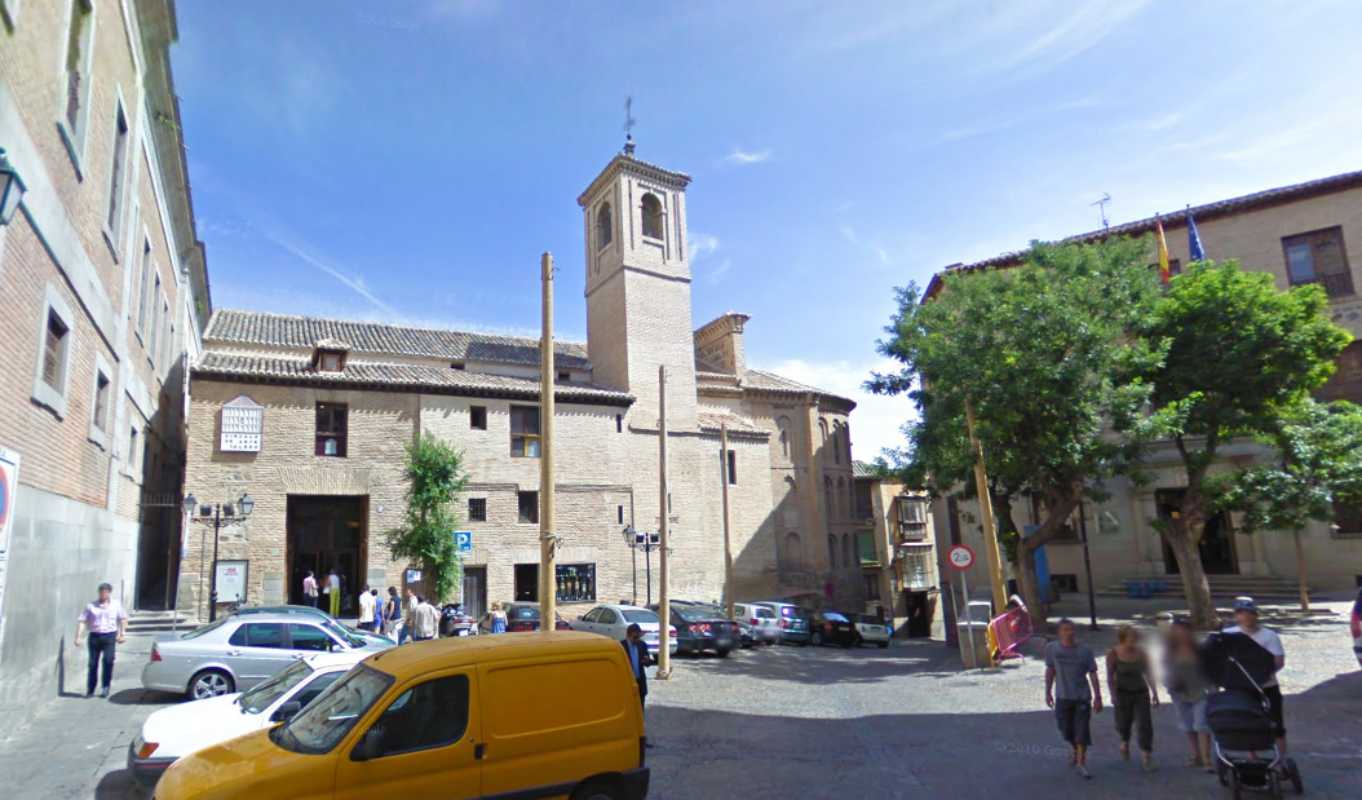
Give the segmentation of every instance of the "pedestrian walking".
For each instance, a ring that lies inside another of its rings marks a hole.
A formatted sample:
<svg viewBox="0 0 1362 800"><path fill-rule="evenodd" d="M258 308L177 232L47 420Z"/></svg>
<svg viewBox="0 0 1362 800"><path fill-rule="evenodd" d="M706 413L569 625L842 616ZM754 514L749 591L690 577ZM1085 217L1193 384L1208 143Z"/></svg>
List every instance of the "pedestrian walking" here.
<svg viewBox="0 0 1362 800"><path fill-rule="evenodd" d="M1152 676L1147 651L1141 646L1139 632L1129 624L1118 627L1117 644L1106 653L1106 674L1108 687L1113 704L1116 728L1121 740L1120 753L1123 760L1130 759L1130 738L1134 727L1141 754L1141 768L1146 771L1154 770L1152 755L1153 733L1151 706L1159 703L1157 688Z"/></svg>
<svg viewBox="0 0 1362 800"><path fill-rule="evenodd" d="M378 594L377 588L370 589L372 609L372 617L371 619L373 632L378 633L382 631L382 601Z"/></svg>
<svg viewBox="0 0 1362 800"><path fill-rule="evenodd" d="M1187 737L1192 752L1187 766L1204 768L1209 772L1215 772L1210 746L1210 735L1206 717L1206 701L1212 687L1202 671L1193 627L1185 620L1174 620L1169 626L1164 640L1163 669L1165 684L1177 713L1179 728Z"/></svg>
<svg viewBox="0 0 1362 800"><path fill-rule="evenodd" d="M325 586L323 591L327 594L329 604L328 608L330 615L334 618L338 618L340 613L341 600L340 593L341 582L336 567L332 567L327 577Z"/></svg>
<svg viewBox="0 0 1362 800"><path fill-rule="evenodd" d="M407 640L413 639L416 632L416 612L419 605L419 598L412 587L407 587L405 591L406 598L403 607L403 625L399 640L399 645Z"/></svg>
<svg viewBox="0 0 1362 800"><path fill-rule="evenodd" d="M490 632L495 634L506 632L508 623L506 614L500 602L493 602L490 614Z"/></svg>
<svg viewBox="0 0 1362 800"><path fill-rule="evenodd" d="M387 637L400 639L399 631L402 623L402 601L395 586L389 586L388 591L388 597L383 606L384 625L383 632Z"/></svg>
<svg viewBox="0 0 1362 800"><path fill-rule="evenodd" d="M84 643L88 631L88 666L85 697L89 698L94 695L97 683L101 684L100 697L109 697L117 644L125 643L128 615L120 603L112 597L112 585L106 582L98 586L98 599L87 605L78 618L74 644L77 649ZM102 664L102 682L100 673Z"/></svg>
<svg viewBox="0 0 1362 800"><path fill-rule="evenodd" d="M319 603L319 593L318 584L313 572L308 569L302 582L302 589L306 604L313 608L317 608Z"/></svg>
<svg viewBox="0 0 1362 800"><path fill-rule="evenodd" d="M1248 597L1240 597L1234 602L1233 609L1237 625L1223 630L1228 634L1243 633L1273 655L1275 665L1274 674L1261 686L1270 704L1270 714L1274 723L1277 745L1282 757L1286 754L1286 733L1284 724L1283 697L1275 674L1283 668L1285 661L1284 649L1279 636L1275 631L1259 625L1259 611L1253 599Z"/></svg>
<svg viewBox="0 0 1362 800"><path fill-rule="evenodd" d="M1071 762L1080 776L1086 779L1092 778L1086 767L1087 751L1091 744L1090 718L1092 713L1099 713L1102 709L1102 696L1093 650L1077 640L1075 622L1065 617L1058 624L1058 640L1050 642L1045 646L1045 700L1048 707L1053 708L1061 735L1072 748Z"/></svg>
<svg viewBox="0 0 1362 800"><path fill-rule="evenodd" d="M413 639L419 642L434 639L438 635L439 612L425 597L417 596L418 603L414 614L415 620L415 628L413 632Z"/></svg>
<svg viewBox="0 0 1362 800"><path fill-rule="evenodd" d="M644 705L647 693L647 680L645 667L651 664L651 659L646 645L642 639L642 629L637 623L629 625L626 631L626 638L622 644L628 656L632 672L638 687L640 704Z"/></svg>
<svg viewBox="0 0 1362 800"><path fill-rule="evenodd" d="M374 615L374 605L375 601L373 596L370 592L370 587L366 584L358 597L358 615L357 626L362 630L371 630L373 625Z"/></svg>

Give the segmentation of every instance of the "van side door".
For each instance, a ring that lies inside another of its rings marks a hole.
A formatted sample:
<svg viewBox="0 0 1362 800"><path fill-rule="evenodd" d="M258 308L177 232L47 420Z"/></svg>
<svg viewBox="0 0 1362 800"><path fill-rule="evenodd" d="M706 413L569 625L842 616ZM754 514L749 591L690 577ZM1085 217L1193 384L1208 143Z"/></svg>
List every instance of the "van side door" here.
<svg viewBox="0 0 1362 800"><path fill-rule="evenodd" d="M408 682L360 734L348 752L338 752L335 800L367 800L378 797L400 797L404 800L446 800L450 798L481 797L481 783L482 725L479 710L476 669L468 667L423 675Z"/></svg>

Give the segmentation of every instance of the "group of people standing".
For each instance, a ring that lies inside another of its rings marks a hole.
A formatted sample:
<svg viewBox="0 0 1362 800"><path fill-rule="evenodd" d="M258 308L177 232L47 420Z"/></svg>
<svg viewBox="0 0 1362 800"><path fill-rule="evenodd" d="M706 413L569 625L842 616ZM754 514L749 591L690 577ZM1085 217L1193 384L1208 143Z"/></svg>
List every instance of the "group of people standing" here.
<svg viewBox="0 0 1362 800"><path fill-rule="evenodd" d="M1076 624L1067 618L1058 623L1058 638L1045 646L1045 697L1047 706L1053 708L1061 735L1071 748L1071 763L1082 778L1091 778L1087 768L1087 753L1091 743L1090 716L1103 710L1102 687L1093 650L1078 640ZM1140 752L1141 767L1148 772L1154 770L1152 708L1160 703L1158 684L1139 632L1128 624L1117 629L1117 642L1105 655L1105 674L1123 760L1130 760L1132 733ZM1195 630L1186 620L1173 620L1164 636L1161 670L1164 684L1177 713L1178 728L1186 735L1191 751L1187 765L1215 772L1206 712L1207 698L1218 689L1202 672ZM1276 671L1283 667L1286 655L1276 632L1259 625L1257 605L1249 598L1240 598L1234 606L1237 625L1223 631L1247 635L1273 655ZM1270 703L1279 748L1284 755L1286 747L1281 694L1275 676L1262 687Z"/></svg>

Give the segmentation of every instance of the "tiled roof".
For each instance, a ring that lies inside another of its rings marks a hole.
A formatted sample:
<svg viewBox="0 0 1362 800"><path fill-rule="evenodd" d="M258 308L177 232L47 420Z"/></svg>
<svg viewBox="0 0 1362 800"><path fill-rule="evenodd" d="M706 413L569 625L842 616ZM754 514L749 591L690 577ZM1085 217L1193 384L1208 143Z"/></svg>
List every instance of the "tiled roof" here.
<svg viewBox="0 0 1362 800"><path fill-rule="evenodd" d="M1188 212L1199 222L1248 211L1258 208L1291 202L1362 186L1362 171L1355 171L1304 182L1270 189L1167 213L1160 216L1165 230L1185 227ZM1154 231L1156 216L1139 220L1071 236L1061 239L1060 243L1082 243L1095 242L1114 236L1134 236ZM942 276L951 273L1019 264L1026 250L1006 253L972 263L949 266L932 278L924 295L931 298L939 288Z"/></svg>
<svg viewBox="0 0 1362 800"><path fill-rule="evenodd" d="M880 477L874 466L867 462L857 460L853 460L852 464L853 478L875 478Z"/></svg>
<svg viewBox="0 0 1362 800"><path fill-rule="evenodd" d="M537 380L496 375L440 367L348 361L341 372L316 370L307 358L249 355L208 351L203 354L192 371L194 379L221 379L246 382L357 388L393 391L421 391L438 394L535 399L539 398L539 384ZM561 402L570 402L626 406L634 401L627 393L591 385L558 382L554 397Z"/></svg>
<svg viewBox="0 0 1362 800"><path fill-rule="evenodd" d="M297 316L231 309L221 309L214 312L204 335L205 342L222 342L309 349L324 340L338 340L347 344L352 352L385 354L461 360L469 359L532 365L539 363L539 340L478 333ZM555 342L555 367L588 369L590 365L585 344L573 342Z"/></svg>
<svg viewBox="0 0 1362 800"><path fill-rule="evenodd" d="M700 428L710 430L718 431L722 425L726 425L730 433L769 435L769 433L758 426L751 420L733 413L714 410L700 409L697 413L697 421Z"/></svg>

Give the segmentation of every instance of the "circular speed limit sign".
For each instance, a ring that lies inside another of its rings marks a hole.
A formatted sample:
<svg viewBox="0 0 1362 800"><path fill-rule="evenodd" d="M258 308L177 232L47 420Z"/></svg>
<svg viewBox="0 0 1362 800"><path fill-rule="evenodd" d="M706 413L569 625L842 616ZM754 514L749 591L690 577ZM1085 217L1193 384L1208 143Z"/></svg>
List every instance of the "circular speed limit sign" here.
<svg viewBox="0 0 1362 800"><path fill-rule="evenodd" d="M968 569L973 565L975 558L975 554L971 548L963 544L952 546L948 553L948 560L953 568L963 571Z"/></svg>

